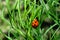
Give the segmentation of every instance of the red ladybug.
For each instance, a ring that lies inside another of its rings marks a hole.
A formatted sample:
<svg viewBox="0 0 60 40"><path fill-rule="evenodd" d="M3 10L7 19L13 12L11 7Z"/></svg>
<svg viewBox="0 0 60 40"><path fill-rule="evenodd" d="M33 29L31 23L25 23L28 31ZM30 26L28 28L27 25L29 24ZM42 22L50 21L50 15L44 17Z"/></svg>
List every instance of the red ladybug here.
<svg viewBox="0 0 60 40"><path fill-rule="evenodd" d="M38 20L36 19L35 18L32 22L32 27L36 28L39 24Z"/></svg>

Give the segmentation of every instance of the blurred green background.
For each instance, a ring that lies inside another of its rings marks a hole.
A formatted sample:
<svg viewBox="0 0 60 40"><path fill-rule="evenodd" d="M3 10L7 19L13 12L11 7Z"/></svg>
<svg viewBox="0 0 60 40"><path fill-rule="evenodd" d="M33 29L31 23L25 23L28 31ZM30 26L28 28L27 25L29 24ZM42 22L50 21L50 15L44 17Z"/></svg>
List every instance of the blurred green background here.
<svg viewBox="0 0 60 40"><path fill-rule="evenodd" d="M0 0L0 40L60 40L60 0ZM35 29L32 25L32 23L34 19L37 19L39 23L39 24Z"/></svg>

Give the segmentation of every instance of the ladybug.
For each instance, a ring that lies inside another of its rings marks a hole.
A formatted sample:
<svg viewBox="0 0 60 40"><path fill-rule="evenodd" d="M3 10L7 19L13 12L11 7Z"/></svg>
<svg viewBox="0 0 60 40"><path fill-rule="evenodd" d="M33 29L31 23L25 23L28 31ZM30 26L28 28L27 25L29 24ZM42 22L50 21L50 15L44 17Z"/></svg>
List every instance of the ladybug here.
<svg viewBox="0 0 60 40"><path fill-rule="evenodd" d="M32 22L32 27L36 28L37 26L38 28L39 23L37 19L34 19Z"/></svg>

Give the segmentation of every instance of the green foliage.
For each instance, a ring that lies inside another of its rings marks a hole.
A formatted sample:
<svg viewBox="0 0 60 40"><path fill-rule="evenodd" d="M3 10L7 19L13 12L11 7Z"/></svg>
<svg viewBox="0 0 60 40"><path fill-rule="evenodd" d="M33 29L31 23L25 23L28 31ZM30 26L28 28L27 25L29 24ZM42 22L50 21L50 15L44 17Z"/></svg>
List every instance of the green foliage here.
<svg viewBox="0 0 60 40"><path fill-rule="evenodd" d="M17 40L47 40L47 36L46 38L47 34L47 32L48 34L50 30L51 31L53 27L55 27L57 24L59 26L53 34L52 32L52 37L49 38L49 40L53 40L51 39L56 40L60 40L59 38L60 36L56 35L55 35L60 28L60 22L58 21L60 21L57 14L58 14L56 10L56 8L58 8L56 5L60 3L58 1L60 0L45 0L48 2L46 3L45 4L44 0L39 0L37 5L36 2L38 0L32 0L34 1L28 0L15 0L14 4L10 5L10 0L5 0L6 4L6 7L9 15L9 19L8 21L5 17L4 19L4 8L0 11L2 11L1 17L0 15L0 19L1 19L8 24L10 28L9 27L8 34L8 35L5 34L1 31L3 30L0 30L0 34L3 34L7 39L12 40L16 39ZM43 21L47 18L48 18L54 21L54 24L49 26L49 27L45 32L45 29L43 28L41 29ZM38 18L39 24L40 25L36 28L33 28L32 25L32 21L36 18ZM13 39L10 35L11 32L13 36ZM55 8L55 6L56 6L56 7ZM16 10L16 11L15 12L15 10ZM53 37L54 37L54 38L53 39Z"/></svg>

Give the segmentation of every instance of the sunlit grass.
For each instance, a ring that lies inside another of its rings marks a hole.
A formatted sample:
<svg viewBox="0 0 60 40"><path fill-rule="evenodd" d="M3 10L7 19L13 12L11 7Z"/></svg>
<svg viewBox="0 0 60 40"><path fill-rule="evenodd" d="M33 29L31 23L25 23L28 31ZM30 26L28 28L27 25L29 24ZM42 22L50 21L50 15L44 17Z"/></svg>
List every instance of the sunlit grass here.
<svg viewBox="0 0 60 40"><path fill-rule="evenodd" d="M37 0L34 0L32 1L32 0L15 0L14 4L10 5L10 0L5 0L6 3L6 7L9 15L9 20L8 20L4 17L4 8L2 8L1 12L3 13L1 14L0 19L2 19L5 23L8 24L9 26L8 26L9 28L7 36L5 33L3 33L3 31L0 29L0 34L4 35L6 38L10 40L14 40L15 38L16 40L47 40L48 39L48 37L46 37L48 34L49 31L51 32L51 30L53 31L52 29L53 29L53 27L55 27L57 24L59 27L56 29L56 31L52 34L52 37L49 37L49 40L56 40L57 39L58 40L58 38L56 36L58 35L55 35L60 28L60 22L59 22L60 21L57 14L56 8L59 8L56 6L56 4L59 4L59 2L58 2L59 0L47 0L47 3L44 2L44 0L40 0L38 1L40 3L36 4L36 2ZM42 24L43 22L46 18L48 18L54 21L54 24L53 25L48 26L48 29L46 30L43 28L41 30ZM38 21L39 21L39 26L37 28L34 28L32 27L32 22L35 18L38 18ZM10 35L11 32L13 34L13 38ZM56 37L56 39L54 39L53 37ZM17 11L14 11L14 10L17 10ZM55 6L54 5L55 5ZM55 6L56 6L56 7ZM1 39L1 38L0 38ZM47 38L47 39L46 39Z"/></svg>

